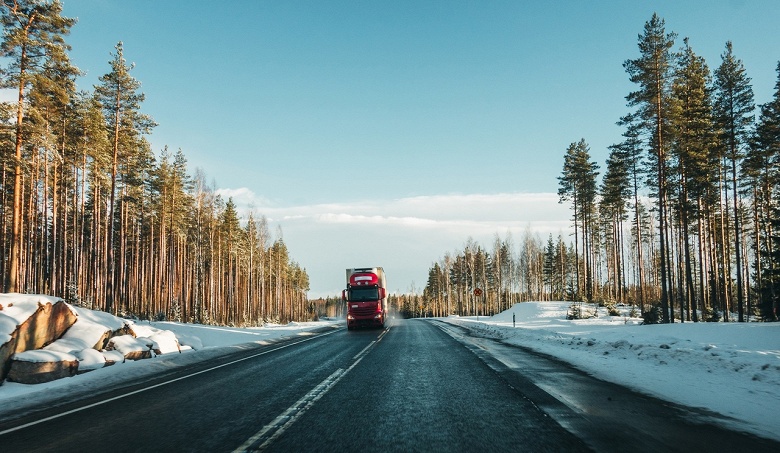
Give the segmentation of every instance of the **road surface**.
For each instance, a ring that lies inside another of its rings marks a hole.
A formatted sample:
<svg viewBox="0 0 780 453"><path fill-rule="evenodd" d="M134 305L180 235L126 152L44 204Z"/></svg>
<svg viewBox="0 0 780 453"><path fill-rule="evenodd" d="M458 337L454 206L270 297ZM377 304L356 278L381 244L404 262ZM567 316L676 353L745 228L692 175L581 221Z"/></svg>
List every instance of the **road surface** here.
<svg viewBox="0 0 780 453"><path fill-rule="evenodd" d="M471 337L465 330L438 321L399 320L384 330L331 329L315 335L297 337L269 345L251 345L206 363L193 364L101 391L82 399L34 411L17 420L0 420L0 450L4 452L57 451L432 451L778 451L778 443L728 431L712 423L714 415L677 407L589 377L565 364L487 339Z"/></svg>

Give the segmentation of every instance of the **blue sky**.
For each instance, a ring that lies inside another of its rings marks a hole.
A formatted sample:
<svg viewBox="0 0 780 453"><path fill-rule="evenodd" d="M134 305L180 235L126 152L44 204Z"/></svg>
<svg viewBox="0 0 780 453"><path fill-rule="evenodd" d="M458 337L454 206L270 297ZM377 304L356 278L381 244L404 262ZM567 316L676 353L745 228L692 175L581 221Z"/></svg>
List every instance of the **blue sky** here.
<svg viewBox="0 0 780 453"><path fill-rule="evenodd" d="M269 217L274 232L279 225L292 255L310 273L313 297L339 293L345 267L384 265L392 291L422 290L429 266L449 251L460 249L470 235L489 248L495 234L519 240L527 229L543 236L568 234L568 208L557 204L557 180L567 145L584 137L595 160L604 165L608 146L620 140L619 117L628 112L624 97L634 89L621 63L638 56L637 36L655 11L666 20L667 31L690 37L691 46L714 70L729 39L752 79L757 103L767 102L772 95L780 52L780 2L743 0L661 1L305 1L63 0L65 16L79 18L69 37L72 61L86 73L78 85L89 90L106 71L115 45L120 41L147 98L142 109L160 124L149 138L155 151L181 148L187 156L191 174L199 166L226 196L232 196L241 206Z"/></svg>

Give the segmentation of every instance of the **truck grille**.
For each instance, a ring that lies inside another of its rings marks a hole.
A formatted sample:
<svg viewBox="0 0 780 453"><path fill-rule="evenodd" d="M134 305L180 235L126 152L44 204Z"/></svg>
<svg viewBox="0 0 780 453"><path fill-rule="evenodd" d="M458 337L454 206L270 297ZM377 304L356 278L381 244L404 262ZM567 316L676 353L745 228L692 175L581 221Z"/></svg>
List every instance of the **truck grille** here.
<svg viewBox="0 0 780 453"><path fill-rule="evenodd" d="M354 316L370 316L375 314L376 312L376 307L374 306L369 306L365 307L351 308L350 311Z"/></svg>

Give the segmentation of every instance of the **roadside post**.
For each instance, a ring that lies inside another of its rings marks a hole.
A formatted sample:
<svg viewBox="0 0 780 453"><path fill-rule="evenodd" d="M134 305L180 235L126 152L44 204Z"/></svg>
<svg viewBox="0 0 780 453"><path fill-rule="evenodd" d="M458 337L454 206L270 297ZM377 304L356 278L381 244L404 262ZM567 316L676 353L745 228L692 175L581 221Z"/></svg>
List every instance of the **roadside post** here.
<svg viewBox="0 0 780 453"><path fill-rule="evenodd" d="M515 314L513 311L513 328L517 327L515 325Z"/></svg>

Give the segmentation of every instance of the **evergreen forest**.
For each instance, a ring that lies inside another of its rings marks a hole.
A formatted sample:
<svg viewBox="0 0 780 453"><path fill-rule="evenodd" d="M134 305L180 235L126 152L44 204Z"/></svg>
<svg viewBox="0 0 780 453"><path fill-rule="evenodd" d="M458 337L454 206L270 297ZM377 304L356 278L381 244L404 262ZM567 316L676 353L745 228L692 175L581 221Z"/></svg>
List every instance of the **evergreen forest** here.
<svg viewBox="0 0 780 453"><path fill-rule="evenodd" d="M391 295L392 305L406 316L491 315L525 300L560 300L629 305L648 322L777 320L780 291L780 62L774 94L767 104L755 105L751 80L730 41L713 68L683 39L665 29L664 19L654 14L638 35L637 54L624 61L624 71L636 90L625 95L627 114L615 120L623 131L621 140L609 147L606 163L594 162L586 139L575 139L564 152L562 172L557 176L559 201L571 207L572 235L542 238L528 231L517 242L508 234L486 247L469 238L462 249L433 262L422 294ZM190 173L183 150L152 150L148 138L157 123L142 110L145 97L119 42L93 90L76 89L81 72L69 59L68 33L77 21L63 16L60 2L19 0L0 3L3 33L0 45L0 88L14 92L15 101L0 103L0 270L3 291L52 294L79 305L127 316L243 326L311 319L319 312L336 316L344 310L340 300L308 301L309 280L305 269L290 257L280 230L271 235L266 217L250 214L242 222L233 199L223 199L201 169Z"/></svg>
<svg viewBox="0 0 780 453"><path fill-rule="evenodd" d="M290 257L280 231L272 238L265 217L251 215L242 223L232 199L224 200L206 181L203 171L189 173L183 150L153 152L147 138L157 124L143 110L144 95L123 53L123 44L118 42L102 76L92 91L76 90L80 71L69 59L70 48L66 39L76 20L63 17L61 2L15 0L0 3L0 17L3 27L0 75L1 88L12 90L17 101L0 104L0 270L3 291L54 295L81 306L139 318L245 326L312 318L313 312L307 299L308 273Z"/></svg>
<svg viewBox="0 0 780 453"><path fill-rule="evenodd" d="M477 315L497 313L520 301L539 300L587 301L607 306L628 305L647 322L724 321L777 320L780 291L780 62L774 94L768 103L756 106L751 81L731 42L727 42L714 70L685 40L666 30L664 20L655 13L638 36L638 55L624 61L624 70L636 89L625 96L628 112L616 121L623 130L622 140L609 147L608 157L602 167L592 159L586 139L575 140L565 151L563 169L558 177L560 202L571 206L572 237L541 238L527 231L517 246L510 235L502 239L497 235L489 250L469 238L463 249L432 264L422 298L410 306L412 315Z"/></svg>

